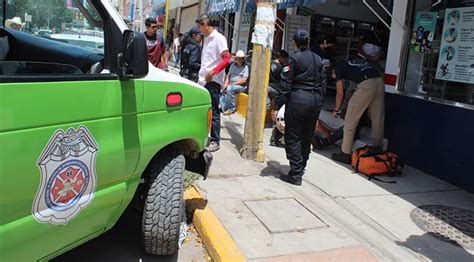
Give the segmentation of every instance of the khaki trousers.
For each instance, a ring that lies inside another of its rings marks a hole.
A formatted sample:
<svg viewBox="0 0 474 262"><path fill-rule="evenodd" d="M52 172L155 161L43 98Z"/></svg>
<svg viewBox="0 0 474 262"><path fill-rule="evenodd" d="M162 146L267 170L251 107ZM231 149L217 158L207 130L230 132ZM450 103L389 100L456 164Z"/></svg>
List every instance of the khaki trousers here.
<svg viewBox="0 0 474 262"><path fill-rule="evenodd" d="M344 132L342 148L342 152L348 154L352 153L353 142L358 123L368 107L372 125L372 146L381 146L383 142L384 124L385 111L384 107L385 89L385 85L382 77L377 78L372 78L359 83L355 92L349 102L348 108L345 116L344 127Z"/></svg>

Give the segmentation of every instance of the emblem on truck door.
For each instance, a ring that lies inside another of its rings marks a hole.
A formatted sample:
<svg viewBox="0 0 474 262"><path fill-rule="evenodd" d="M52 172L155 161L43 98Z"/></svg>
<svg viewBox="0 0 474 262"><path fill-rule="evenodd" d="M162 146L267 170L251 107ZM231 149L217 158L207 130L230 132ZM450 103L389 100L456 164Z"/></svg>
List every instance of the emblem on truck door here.
<svg viewBox="0 0 474 262"><path fill-rule="evenodd" d="M41 172L41 179L39 187L35 197L32 212L35 219L41 223L66 224L72 219L93 200L96 188L96 156L99 150L98 146L90 131L84 126L80 126L77 130L73 128L68 129L65 133L63 130L57 130L53 135L45 147L38 160L37 164Z"/></svg>

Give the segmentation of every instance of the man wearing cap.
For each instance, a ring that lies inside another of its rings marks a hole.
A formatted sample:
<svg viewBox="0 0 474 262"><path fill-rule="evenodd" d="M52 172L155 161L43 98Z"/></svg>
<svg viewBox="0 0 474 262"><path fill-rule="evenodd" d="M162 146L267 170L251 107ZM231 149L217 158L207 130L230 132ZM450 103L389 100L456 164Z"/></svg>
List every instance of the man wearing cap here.
<svg viewBox="0 0 474 262"><path fill-rule="evenodd" d="M245 91L247 82L249 75L249 69L245 61L245 53L240 49L235 56L235 61L230 67L229 72L226 78L225 78L223 95L221 99L220 105L224 115L230 115L235 113L236 109L235 99L235 95L244 91Z"/></svg>
<svg viewBox="0 0 474 262"><path fill-rule="evenodd" d="M311 148L311 140L314 130L322 105L322 95L321 76L323 67L321 58L309 50L309 34L306 30L298 29L294 35L292 44L299 50L290 56L282 71L282 76L281 89L275 103L275 109L272 113L272 119L276 119L278 110L285 104L285 148L288 159L290 163L290 170L288 174L280 176L280 179L288 183L298 186L302 184L302 179L309 156Z"/></svg>
<svg viewBox="0 0 474 262"><path fill-rule="evenodd" d="M220 113L219 106L221 90L224 84L225 73L224 69L230 64L230 54L229 52L226 38L214 28L212 21L208 15L201 15L196 21L198 27L200 31L205 37L203 44L203 48L201 60L201 67L199 73L199 78L198 83L205 87L210 93L212 105L212 122L209 147L207 147L207 151L214 152L220 149Z"/></svg>
<svg viewBox="0 0 474 262"><path fill-rule="evenodd" d="M198 80L198 73L200 69L201 63L201 55L202 49L201 45L202 39L202 35L196 25L190 31L188 35L183 37L182 44L184 47L182 50L181 64L181 68L180 75L192 81L197 82Z"/></svg>
<svg viewBox="0 0 474 262"><path fill-rule="evenodd" d="M151 63L156 67L162 69L166 68L166 64L162 62L162 58L165 52L164 41L163 36L157 31L160 26L155 18L147 18L145 21L146 29L145 34L147 46L148 58Z"/></svg>
<svg viewBox="0 0 474 262"><path fill-rule="evenodd" d="M377 69L364 59L356 58L336 66L335 70L332 70L332 76L336 81L337 94L336 99L336 107L332 115L336 115L341 108L343 101L343 80L349 80L355 82L357 85L354 93L349 101L347 111L344 119L343 140L341 149L341 153L332 155L333 160L347 164L351 164L351 156L354 138L360 119L368 108L371 122L372 131L373 147L381 147L383 142L384 122L384 117L385 113L384 106L385 86L384 81Z"/></svg>

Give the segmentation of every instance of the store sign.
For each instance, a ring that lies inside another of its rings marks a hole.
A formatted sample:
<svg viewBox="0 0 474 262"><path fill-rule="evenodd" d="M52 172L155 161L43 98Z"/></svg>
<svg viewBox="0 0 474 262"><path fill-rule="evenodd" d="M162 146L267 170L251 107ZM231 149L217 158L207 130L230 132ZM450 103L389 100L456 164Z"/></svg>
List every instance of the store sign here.
<svg viewBox="0 0 474 262"><path fill-rule="evenodd" d="M466 83L474 83L474 7L466 7L464 8L456 8L446 9L446 14L442 34L441 45L438 66L436 74L436 79L450 81Z"/></svg>
<svg viewBox="0 0 474 262"><path fill-rule="evenodd" d="M248 49L248 45L250 34L250 30L252 19L252 13L243 13L242 16L241 24L239 32L238 39L237 50L241 50L247 53Z"/></svg>
<svg viewBox="0 0 474 262"><path fill-rule="evenodd" d="M278 4L278 9L283 9L295 7L304 7L313 6L318 4L322 4L326 2L326 0L272 0L272 3L277 4ZM246 12L253 12L256 8L256 0L248 0L246 6Z"/></svg>
<svg viewBox="0 0 474 262"><path fill-rule="evenodd" d="M322 4L326 2L326 0L274 0L271 2L278 4L278 9L282 9L294 7L313 6L318 4Z"/></svg>
<svg viewBox="0 0 474 262"><path fill-rule="evenodd" d="M240 7L240 0L206 0L205 9L206 10L206 14L213 16L214 15L221 15L229 13L235 13L239 11Z"/></svg>
<svg viewBox="0 0 474 262"><path fill-rule="evenodd" d="M426 53L430 51L432 47L432 41L434 40L434 36L436 28L438 12L419 12L416 14L416 18L412 33L410 45L410 49L415 52Z"/></svg>

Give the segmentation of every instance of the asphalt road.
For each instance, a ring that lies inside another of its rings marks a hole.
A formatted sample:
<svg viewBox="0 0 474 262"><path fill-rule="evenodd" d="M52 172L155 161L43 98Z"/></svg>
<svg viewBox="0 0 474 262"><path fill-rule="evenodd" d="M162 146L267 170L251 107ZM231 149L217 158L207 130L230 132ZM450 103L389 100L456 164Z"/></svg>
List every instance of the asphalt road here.
<svg viewBox="0 0 474 262"><path fill-rule="evenodd" d="M208 261L205 251L193 229L188 230L188 237L176 255L165 257L155 257L144 254L141 244L141 218L139 213L132 209L128 209L117 223L114 228L99 237L84 244L54 259L55 262L63 262L86 261L90 262L97 261L141 261L145 262L150 261L166 262L185 261L187 262L192 261Z"/></svg>

